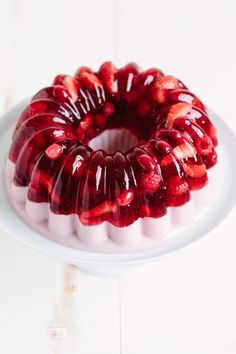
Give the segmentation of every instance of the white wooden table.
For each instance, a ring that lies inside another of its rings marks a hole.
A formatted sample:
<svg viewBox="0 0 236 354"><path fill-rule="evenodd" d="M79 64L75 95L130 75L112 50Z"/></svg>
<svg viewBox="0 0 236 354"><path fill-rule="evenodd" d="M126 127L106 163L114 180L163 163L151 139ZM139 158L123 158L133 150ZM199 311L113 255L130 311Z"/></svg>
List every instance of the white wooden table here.
<svg viewBox="0 0 236 354"><path fill-rule="evenodd" d="M208 236L179 254L167 258L148 270L119 279L105 279L88 275L71 266L37 253L21 245L0 231L0 353L9 354L48 354L73 353L90 354L226 354L236 353L236 292L235 277L236 261L235 210L224 223ZM235 112L236 52L235 34L236 28L234 0L210 1L203 0L193 1L182 0L165 2L161 1L94 0L46 1L9 0L0 2L0 112L4 111L20 100L51 82L54 75L61 72L72 73L78 65L86 64L95 68L104 60L113 59L118 66L133 59L145 67L157 65L167 72L177 75L222 116L235 132L234 116Z"/></svg>

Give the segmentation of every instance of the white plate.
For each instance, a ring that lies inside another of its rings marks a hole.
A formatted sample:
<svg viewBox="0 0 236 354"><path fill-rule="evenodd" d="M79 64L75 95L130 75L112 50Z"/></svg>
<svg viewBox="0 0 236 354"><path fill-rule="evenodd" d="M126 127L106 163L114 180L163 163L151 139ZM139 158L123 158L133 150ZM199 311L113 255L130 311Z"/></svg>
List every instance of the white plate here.
<svg viewBox="0 0 236 354"><path fill-rule="evenodd" d="M166 255L177 251L199 239L214 229L233 209L236 201L236 187L234 181L236 174L236 157L235 153L236 145L236 139L234 135L221 118L210 110L210 115L217 126L219 139L222 153L221 157L223 161L224 175L223 187L219 194L214 207L198 221L194 225L194 227L188 230L176 239L173 239L157 248L148 251L129 254L103 254L78 250L57 243L49 240L39 234L27 226L14 212L8 202L4 192L2 177L0 183L0 228L17 240L34 249L52 256L56 257L65 262L76 265L85 270L102 275L114 275L121 270L133 266L149 264L160 259ZM2 142L0 150L0 173L2 172L4 164L11 142L9 136L20 112L27 102L25 101L16 106L0 118L0 142Z"/></svg>

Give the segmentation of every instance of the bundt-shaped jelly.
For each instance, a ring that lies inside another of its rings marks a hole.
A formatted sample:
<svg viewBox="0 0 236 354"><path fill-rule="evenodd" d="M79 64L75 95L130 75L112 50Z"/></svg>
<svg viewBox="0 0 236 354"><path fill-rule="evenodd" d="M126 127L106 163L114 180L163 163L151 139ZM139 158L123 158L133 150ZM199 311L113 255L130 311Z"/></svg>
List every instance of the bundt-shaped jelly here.
<svg viewBox="0 0 236 354"><path fill-rule="evenodd" d="M166 76L159 70L154 68L141 72L135 64L129 64L118 70L111 62L105 62L96 73L87 67L81 67L74 76L58 75L52 85L39 91L21 114L14 132L9 158L15 165L14 183L18 186L28 186L28 200L35 202L49 202L52 213L65 215L77 214L84 225L94 225L106 221L116 226L128 226L139 218L148 217L158 218L166 214L168 206L180 206L190 200L190 191L199 189L205 186L208 180L206 170L216 163L217 157L214 147L217 145L216 130L209 118L204 105L182 82L172 76ZM119 150L109 153L101 149L93 150L89 145L91 140L107 129L128 129L137 139L138 143L126 151Z"/></svg>

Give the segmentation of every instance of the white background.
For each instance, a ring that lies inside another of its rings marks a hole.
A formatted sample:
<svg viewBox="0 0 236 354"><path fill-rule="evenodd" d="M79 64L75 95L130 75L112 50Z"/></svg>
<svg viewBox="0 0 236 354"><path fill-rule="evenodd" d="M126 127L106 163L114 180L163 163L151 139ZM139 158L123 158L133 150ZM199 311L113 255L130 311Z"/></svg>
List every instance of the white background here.
<svg viewBox="0 0 236 354"><path fill-rule="evenodd" d="M235 278L236 260L235 211L221 226L204 239L178 254L166 259L141 273L120 279L103 279L87 275L72 267L21 246L0 231L0 353L9 354L48 354L73 353L90 354L225 354L236 353L236 291ZM73 73L78 66L85 64L95 69L105 60L113 59L118 67L129 61L135 61L143 67L156 66L180 78L211 107L220 114L235 132L236 58L236 4L234 0L163 1L93 0L60 0L54 1L0 0L0 112L4 112L17 102L50 83L57 73Z"/></svg>

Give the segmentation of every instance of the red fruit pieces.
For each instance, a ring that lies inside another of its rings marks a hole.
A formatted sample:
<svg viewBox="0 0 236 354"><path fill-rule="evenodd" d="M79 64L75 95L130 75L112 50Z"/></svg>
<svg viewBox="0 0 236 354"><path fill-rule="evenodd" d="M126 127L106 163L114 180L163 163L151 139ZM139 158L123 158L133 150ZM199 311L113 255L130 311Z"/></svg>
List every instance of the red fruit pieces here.
<svg viewBox="0 0 236 354"><path fill-rule="evenodd" d="M212 140L198 124L187 118L178 117L174 122L174 128L184 132L184 133L189 135L195 145L197 150L201 156L205 158L207 156L212 153L213 148L213 144Z"/></svg>
<svg viewBox="0 0 236 354"><path fill-rule="evenodd" d="M197 107L206 112L206 108L202 102L191 92L187 89L178 89L168 92L167 97L167 102L171 104L174 104L182 102L184 103L188 103L195 107Z"/></svg>
<svg viewBox="0 0 236 354"><path fill-rule="evenodd" d="M83 66L79 68L78 69L75 74L75 77L78 78L84 73L93 73L91 69L90 68L86 66Z"/></svg>
<svg viewBox="0 0 236 354"><path fill-rule="evenodd" d="M114 202L108 201L107 201L102 202L102 203L87 211L83 211L80 216L80 219L82 223L86 225L89 224L90 224L91 219L96 218L94 219L104 216L104 214L112 213L116 213L118 209L118 207Z"/></svg>
<svg viewBox="0 0 236 354"><path fill-rule="evenodd" d="M54 85L62 85L67 88L67 89L71 96L73 101L76 102L78 98L78 94L79 84L77 80L73 77L68 75L58 75L54 80Z"/></svg>
<svg viewBox="0 0 236 354"><path fill-rule="evenodd" d="M186 141L186 142L175 147L170 153L163 157L161 162L161 166L167 166L172 163L176 163L178 162L174 160L176 159L179 160L189 158L196 158L197 152L197 151L194 146L190 143Z"/></svg>
<svg viewBox="0 0 236 354"><path fill-rule="evenodd" d="M204 164L199 164L201 165L195 164L190 164L184 163L182 166L185 173L190 177L195 178L199 178L203 177L206 173L206 165Z"/></svg>
<svg viewBox="0 0 236 354"><path fill-rule="evenodd" d="M197 151L194 146L194 145L186 141L186 142L182 144L175 147L172 152L175 156L177 159L190 158L195 158L197 153Z"/></svg>
<svg viewBox="0 0 236 354"><path fill-rule="evenodd" d="M152 173L143 174L141 175L140 180L141 186L144 193L150 194L154 193L158 190L161 185L162 179L161 175L157 172L155 171L150 172Z"/></svg>
<svg viewBox="0 0 236 354"><path fill-rule="evenodd" d="M68 76L66 76L64 80L64 85L67 89L71 95L73 101L76 102L78 98L78 93L79 85L76 79L72 77Z"/></svg>
<svg viewBox="0 0 236 354"><path fill-rule="evenodd" d="M164 76L164 77L154 83L151 90L151 94L154 101L161 104L165 102L168 91L179 88L179 81L175 78L172 76Z"/></svg>
<svg viewBox="0 0 236 354"><path fill-rule="evenodd" d="M130 188L126 190L122 190L120 193L116 198L117 203L121 206L126 206L128 205L133 201L134 197L134 191Z"/></svg>
<svg viewBox="0 0 236 354"><path fill-rule="evenodd" d="M53 88L53 97L55 97L58 101L63 103L67 101L69 101L70 96L72 98L69 92L64 86L60 85L55 85Z"/></svg>
<svg viewBox="0 0 236 354"><path fill-rule="evenodd" d="M78 79L82 84L86 88L91 91L97 90L96 89L96 87L101 86L102 86L101 82L97 76L95 74L87 72L81 72Z"/></svg>
<svg viewBox="0 0 236 354"><path fill-rule="evenodd" d="M178 176L173 176L169 178L167 182L167 190L169 194L174 195L182 195L188 192L189 190L189 186L187 182Z"/></svg>
<svg viewBox="0 0 236 354"><path fill-rule="evenodd" d="M163 157L161 161L161 167L166 167L170 165L171 164L172 164L176 165L177 163L176 159L173 153L172 152L168 154Z"/></svg>
<svg viewBox="0 0 236 354"><path fill-rule="evenodd" d="M115 92L115 88L114 83L115 74L117 71L117 70L111 61L107 61L109 62L106 62L100 67L99 72L98 74L105 88L108 92L108 93L112 94Z"/></svg>
<svg viewBox="0 0 236 354"><path fill-rule="evenodd" d="M190 104L180 102L182 103L178 103L171 106L167 116L167 120L166 125L168 129L171 129L176 118L180 117L184 117L188 115L191 111L192 106Z"/></svg>
<svg viewBox="0 0 236 354"><path fill-rule="evenodd" d="M60 145L55 143L51 145L45 150L45 153L46 155L49 159L54 160L60 157L63 153L63 147Z"/></svg>

